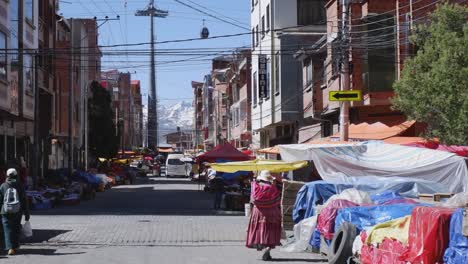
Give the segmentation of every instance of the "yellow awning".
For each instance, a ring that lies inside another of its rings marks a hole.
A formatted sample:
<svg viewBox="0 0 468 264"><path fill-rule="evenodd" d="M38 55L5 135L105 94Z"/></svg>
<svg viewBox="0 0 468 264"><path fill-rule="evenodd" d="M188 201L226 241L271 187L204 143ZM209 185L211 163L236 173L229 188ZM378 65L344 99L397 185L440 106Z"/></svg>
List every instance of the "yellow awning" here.
<svg viewBox="0 0 468 264"><path fill-rule="evenodd" d="M287 162L275 160L260 160L256 160L235 162L219 163L210 163L211 168L219 172L224 172L233 173L239 171L258 171L267 170L274 173L285 172L299 169L308 166L308 161L291 162Z"/></svg>

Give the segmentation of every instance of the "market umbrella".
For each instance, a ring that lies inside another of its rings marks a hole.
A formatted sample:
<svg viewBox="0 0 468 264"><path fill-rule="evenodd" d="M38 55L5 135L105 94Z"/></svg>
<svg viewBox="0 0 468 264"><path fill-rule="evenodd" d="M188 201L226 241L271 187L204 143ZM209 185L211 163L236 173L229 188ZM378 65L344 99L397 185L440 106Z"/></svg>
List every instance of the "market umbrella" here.
<svg viewBox="0 0 468 264"><path fill-rule="evenodd" d="M267 170L274 173L285 172L299 169L308 166L308 161L289 162L274 160L263 160L255 159L257 160L235 162L217 163L210 163L211 168L219 172L229 172L231 173L239 171L258 171Z"/></svg>

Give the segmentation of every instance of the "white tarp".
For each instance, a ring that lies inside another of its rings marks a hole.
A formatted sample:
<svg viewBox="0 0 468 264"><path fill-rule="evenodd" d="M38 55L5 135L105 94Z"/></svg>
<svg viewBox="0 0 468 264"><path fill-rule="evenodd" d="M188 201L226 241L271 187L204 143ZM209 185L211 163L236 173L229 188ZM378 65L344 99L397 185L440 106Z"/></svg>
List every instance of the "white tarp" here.
<svg viewBox="0 0 468 264"><path fill-rule="evenodd" d="M372 143L365 143L338 145L316 145L306 144L280 145L279 148L282 159L289 162L304 160L313 160L318 171L324 180L332 182L352 183L350 177L361 177L365 176L384 177L400 177L424 180L433 182L437 182L448 187L451 192L461 192L468 191L468 169L464 158L448 152L389 144L381 143Z"/></svg>

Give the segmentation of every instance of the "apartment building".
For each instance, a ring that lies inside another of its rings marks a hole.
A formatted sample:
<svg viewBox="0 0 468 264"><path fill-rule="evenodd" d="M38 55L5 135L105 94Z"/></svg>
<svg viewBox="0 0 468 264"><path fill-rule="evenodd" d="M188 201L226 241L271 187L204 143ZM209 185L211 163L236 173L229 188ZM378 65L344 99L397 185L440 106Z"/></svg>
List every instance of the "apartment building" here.
<svg viewBox="0 0 468 264"><path fill-rule="evenodd" d="M312 45L326 33L325 1L289 0L252 0L251 18L252 38L252 103L251 109L253 137L253 142L259 142L252 148L257 148L298 142L298 128L302 126L303 113L303 103L302 64L294 58L294 52L304 45Z"/></svg>

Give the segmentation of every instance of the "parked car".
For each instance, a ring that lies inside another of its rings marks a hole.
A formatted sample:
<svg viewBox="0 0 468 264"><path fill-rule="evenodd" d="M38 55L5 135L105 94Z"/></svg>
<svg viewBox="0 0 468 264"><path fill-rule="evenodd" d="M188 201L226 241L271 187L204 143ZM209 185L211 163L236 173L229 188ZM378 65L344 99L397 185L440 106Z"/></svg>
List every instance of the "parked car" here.
<svg viewBox="0 0 468 264"><path fill-rule="evenodd" d="M185 177L186 175L186 164L180 159L184 159L184 155L182 154L169 154L166 160L166 177L180 176Z"/></svg>

